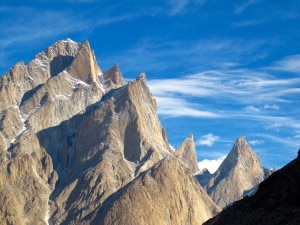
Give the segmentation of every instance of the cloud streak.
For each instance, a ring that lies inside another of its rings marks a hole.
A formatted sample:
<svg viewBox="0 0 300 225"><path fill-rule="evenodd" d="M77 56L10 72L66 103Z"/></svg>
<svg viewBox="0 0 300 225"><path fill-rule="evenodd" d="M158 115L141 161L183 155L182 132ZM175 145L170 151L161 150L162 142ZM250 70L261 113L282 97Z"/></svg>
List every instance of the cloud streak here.
<svg viewBox="0 0 300 225"><path fill-rule="evenodd" d="M246 10L246 9L252 5L256 4L262 1L263 0L250 0L246 1L246 2L235 7L235 12L236 14L240 14Z"/></svg>
<svg viewBox="0 0 300 225"><path fill-rule="evenodd" d="M189 102L186 100L181 98L173 97L158 97L160 96L156 97L155 98L158 103L158 113L163 116L172 117L186 117L207 118L217 118L221 116L216 112L214 112L203 110L201 110L201 105L194 103Z"/></svg>
<svg viewBox="0 0 300 225"><path fill-rule="evenodd" d="M267 69L283 71L297 73L299 73L300 69L300 54L296 54L298 55L294 55L288 56L285 58L274 63L272 66L268 67L267 68Z"/></svg>
<svg viewBox="0 0 300 225"><path fill-rule="evenodd" d="M279 111L280 107L277 104L284 102L291 102L290 97L300 93L300 77L282 78L277 78L267 73L253 70L237 69L235 70L216 70L206 71L192 75L170 79L157 79L149 80L148 84L155 97L157 97L158 105L162 104L165 109L174 108L181 105L192 105L193 101L208 100L234 104L244 106L245 113L259 113L259 112L273 109ZM261 105L260 108L251 104ZM176 102L171 99L176 97ZM179 102L180 98L182 102Z"/></svg>

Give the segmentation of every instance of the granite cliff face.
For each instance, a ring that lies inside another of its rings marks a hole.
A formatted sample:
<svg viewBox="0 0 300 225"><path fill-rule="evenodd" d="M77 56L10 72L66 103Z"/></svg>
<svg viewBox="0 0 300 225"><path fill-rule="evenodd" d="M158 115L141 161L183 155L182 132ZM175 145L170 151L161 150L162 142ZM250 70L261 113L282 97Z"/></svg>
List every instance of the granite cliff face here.
<svg viewBox="0 0 300 225"><path fill-rule="evenodd" d="M203 179L203 176L198 178L209 194L217 205L223 208L247 195L261 182L269 175L266 169L263 168L258 158L249 145L246 141L245 137L239 137L228 155L222 163L219 168L212 176L210 179Z"/></svg>
<svg viewBox="0 0 300 225"><path fill-rule="evenodd" d="M201 188L197 182L191 175L189 170L174 157L167 157L156 164L150 169L146 171L136 178L131 185L125 187L114 197L117 199L105 207L103 213L99 214L99 219L95 224L128 224L128 221L134 221L134 224L148 225L163 224L201 224L219 211L211 199L206 197L206 192Z"/></svg>
<svg viewBox="0 0 300 225"><path fill-rule="evenodd" d="M252 224L273 225L287 225L300 224L300 178L300 156L298 153L298 157L281 169L273 173L264 181L260 183L257 191L253 196L247 197L235 203L224 210L218 215L204 224L207 225L248 225Z"/></svg>
<svg viewBox="0 0 300 225"><path fill-rule="evenodd" d="M191 134L190 133L189 137L184 140L184 141L175 152L175 155L179 157L182 161L184 165L188 168L189 168L192 173L195 173L199 171L198 163L197 162L197 158L194 140L193 139L193 135Z"/></svg>
<svg viewBox="0 0 300 225"><path fill-rule="evenodd" d="M167 136L157 116L156 103L146 84L145 75L141 74L137 79L126 84L118 66L114 66L106 72L102 73L88 42L81 44L68 40L57 42L38 55L27 65L19 62L7 73L0 77L0 224L52 224L157 224L158 220L162 224L200 224L217 213L219 209L195 180L190 169L186 167L186 157L179 154L182 161L178 159L169 147ZM187 151L188 155L192 154L194 162L195 155Z"/></svg>

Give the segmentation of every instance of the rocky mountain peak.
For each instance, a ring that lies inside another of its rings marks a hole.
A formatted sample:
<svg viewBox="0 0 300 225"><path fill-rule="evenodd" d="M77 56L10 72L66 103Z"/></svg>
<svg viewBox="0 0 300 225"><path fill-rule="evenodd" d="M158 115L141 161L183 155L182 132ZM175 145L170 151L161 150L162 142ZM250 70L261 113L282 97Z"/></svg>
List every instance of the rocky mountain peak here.
<svg viewBox="0 0 300 225"><path fill-rule="evenodd" d="M247 143L246 138L243 136L238 138L229 153L220 166L221 167L225 168L230 169L234 168L238 163L248 163L252 162L258 165L260 165L259 159L252 149L250 145Z"/></svg>
<svg viewBox="0 0 300 225"><path fill-rule="evenodd" d="M152 224L182 224L186 225L201 224L220 210L207 195L203 189L191 175L189 170L175 157L166 157L133 181L131 185L124 188L118 193L114 202L108 204L105 208L103 213L99 215L99 219L91 224L107 224L111 225L116 224L139 224L143 225ZM180 203L177 206L177 199L180 199ZM134 207L127 207L133 205L134 203Z"/></svg>
<svg viewBox="0 0 300 225"><path fill-rule="evenodd" d="M102 77L102 82L106 91L107 92L113 89L123 86L126 84L124 80L120 69L118 65L116 64L107 71L101 75L100 76L100 80Z"/></svg>
<svg viewBox="0 0 300 225"><path fill-rule="evenodd" d="M265 171L261 164L259 159L245 139L245 137L239 137L232 148L227 156L212 177L205 186L208 193L219 206L223 208L229 204L242 198L244 195L246 193L265 179Z"/></svg>
<svg viewBox="0 0 300 225"><path fill-rule="evenodd" d="M260 183L255 194L251 196L248 196L230 206L224 210L214 218L203 224L207 225L215 225L219 224L226 225L235 225L258 224L272 225L293 224L300 224L300 178L299 180L300 172L300 158L298 157L279 170L270 175L267 179Z"/></svg>
<svg viewBox="0 0 300 225"><path fill-rule="evenodd" d="M190 134L183 142L175 152L175 155L179 157L182 161L185 166L190 169L192 173L195 173L199 171L198 163L197 162L197 158L194 140L193 139L193 134Z"/></svg>
<svg viewBox="0 0 300 225"><path fill-rule="evenodd" d="M45 51L46 56L50 59L48 60L52 60L56 57L61 56L66 56L75 57L81 48L82 46L82 44L74 41L70 39L65 39L67 40L60 40L56 42L52 45L48 47Z"/></svg>
<svg viewBox="0 0 300 225"><path fill-rule="evenodd" d="M112 67L109 71L102 73L88 42L81 44L68 39L55 43L39 54L27 65L18 63L0 79L0 224L16 224L20 225L31 224L41 225L50 224L69 225L100 224L105 219L105 224L136 224L157 224L160 220L168 224L199 224L217 213L219 209L191 175L190 170L181 163L187 160L191 166L196 163L195 147L192 137L187 138L181 150L178 150L179 157L175 157L169 146L166 133L159 120L155 101L146 83L146 76L142 73L134 80L126 84L118 66Z"/></svg>
<svg viewBox="0 0 300 225"><path fill-rule="evenodd" d="M81 46L80 50L75 57L70 66L67 70L74 78L79 79L86 82L94 82L94 83L98 80L98 76L101 72L100 68L97 64L95 56L93 51L91 50L90 45L88 41L85 41Z"/></svg>

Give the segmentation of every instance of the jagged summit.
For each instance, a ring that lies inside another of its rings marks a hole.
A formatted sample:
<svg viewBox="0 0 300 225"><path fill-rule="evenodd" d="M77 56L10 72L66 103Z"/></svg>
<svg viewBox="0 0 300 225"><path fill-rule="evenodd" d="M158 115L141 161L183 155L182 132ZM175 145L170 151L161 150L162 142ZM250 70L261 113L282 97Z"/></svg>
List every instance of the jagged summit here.
<svg viewBox="0 0 300 225"><path fill-rule="evenodd" d="M108 205L105 209L103 213L99 214L99 219L100 223L92 222L93 225L100 224L128 224L128 221L136 221L131 224L139 224L143 225L154 224L176 224L180 225L193 224L201 224L220 210L207 195L205 192L193 178L188 170L181 164L177 158L168 157L154 165L152 169L147 171L134 180L133 184L125 188L116 196L117 200L112 204ZM177 198L180 198L180 204L176 206ZM207 206L201 210L199 210L203 205ZM134 207L127 207L134 203Z"/></svg>
<svg viewBox="0 0 300 225"><path fill-rule="evenodd" d="M217 213L219 209L202 188L198 185L188 169L183 164L169 147L166 133L159 120L155 100L147 87L145 74L140 74L135 80L125 83L119 68L116 64L109 71L102 73L88 42L78 43L67 39L55 43L39 54L27 65L18 63L0 79L0 224L16 224L20 225L31 224L41 225L50 224L62 225L77 224L116 224L120 217L124 225L138 224L141 220L145 224L151 224L157 216L156 212L162 212L159 217L165 225L171 221L182 221L181 224L199 224ZM183 152L182 158L195 162L195 151L192 137L186 139L186 143L178 153ZM128 212L138 212L140 217L123 213L125 208ZM183 204L189 210L181 211ZM149 204L143 204L146 196ZM142 185L143 192L138 191Z"/></svg>
<svg viewBox="0 0 300 225"><path fill-rule="evenodd" d="M118 65L117 64L101 75L100 76L100 80L101 78L102 82L104 85L105 90L108 91L124 85L126 84L123 77L120 69Z"/></svg>
<svg viewBox="0 0 300 225"><path fill-rule="evenodd" d="M208 193L219 206L223 208L229 204L242 198L244 195L246 193L265 179L265 171L261 164L259 159L245 139L245 137L239 137L236 141L234 145L227 156L212 177L208 182L205 187Z"/></svg>
<svg viewBox="0 0 300 225"><path fill-rule="evenodd" d="M73 77L79 79L83 81L92 82L99 82L98 80L98 76L101 72L100 68L97 64L95 56L93 51L91 50L90 45L88 41L85 41L81 46L80 50L67 70Z"/></svg>
<svg viewBox="0 0 300 225"><path fill-rule="evenodd" d="M194 140L193 139L193 134L190 134L183 142L178 148L175 152L175 155L179 157L182 161L185 166L190 169L192 173L195 173L199 171L198 163L197 162L197 158Z"/></svg>
<svg viewBox="0 0 300 225"><path fill-rule="evenodd" d="M227 208L214 218L206 222L205 225L241 225L256 224L275 225L300 224L300 178L299 180L300 172L300 157L298 154L298 157L279 170L270 175L266 180L259 184L259 187L257 191L253 196L247 197L235 203Z"/></svg>
<svg viewBox="0 0 300 225"><path fill-rule="evenodd" d="M253 164L254 163L255 163L259 165L261 164L259 159L253 151L249 144L247 142L245 137L243 136L242 136L237 139L229 153L220 166L220 167L227 168L232 168L238 164L238 163L242 163L243 164L245 169L247 168L247 164L252 162L254 160Z"/></svg>

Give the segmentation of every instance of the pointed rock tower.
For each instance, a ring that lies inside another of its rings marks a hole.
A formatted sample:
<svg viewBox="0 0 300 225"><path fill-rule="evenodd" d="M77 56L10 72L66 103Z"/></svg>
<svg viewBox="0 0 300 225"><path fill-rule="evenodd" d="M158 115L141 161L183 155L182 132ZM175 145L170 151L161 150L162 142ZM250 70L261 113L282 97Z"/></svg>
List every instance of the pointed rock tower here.
<svg viewBox="0 0 300 225"><path fill-rule="evenodd" d="M192 173L195 173L199 171L198 163L197 162L197 158L194 140L193 139L193 134L190 134L188 138L187 137L175 152L175 155L179 157L182 161L184 165L188 168L189 168Z"/></svg>
<svg viewBox="0 0 300 225"><path fill-rule="evenodd" d="M279 170L270 175L266 180L259 184L257 192L252 196L243 199L235 203L224 210L214 218L206 222L205 225L237 225L260 224L269 225L300 224L300 178L300 154L298 157Z"/></svg>
<svg viewBox="0 0 300 225"><path fill-rule="evenodd" d="M158 118L155 100L147 87L145 74L140 74L138 78L126 84L118 66L112 67L109 71L102 73L88 42L81 44L68 39L57 42L38 55L27 65L18 63L0 79L0 224L33 224L38 225L53 224L57 225L116 224L130 225L135 224L182 224L187 225L200 224L217 213L218 208L170 148L165 131ZM192 142L187 141L187 147L183 147L181 159L195 161L195 150Z"/></svg>
<svg viewBox="0 0 300 225"><path fill-rule="evenodd" d="M258 185L262 181L265 179L265 174L264 169L261 164L259 159L245 139L245 137L239 137L228 155L222 163L217 171L213 175L205 187L208 193L212 198L216 204L223 208L231 203L240 199L251 189Z"/></svg>
<svg viewBox="0 0 300 225"><path fill-rule="evenodd" d="M100 77L102 80L103 85L104 83L104 87L107 92L112 89L116 89L118 87L126 85L124 80L120 69L118 65L115 65L111 68L101 76Z"/></svg>

